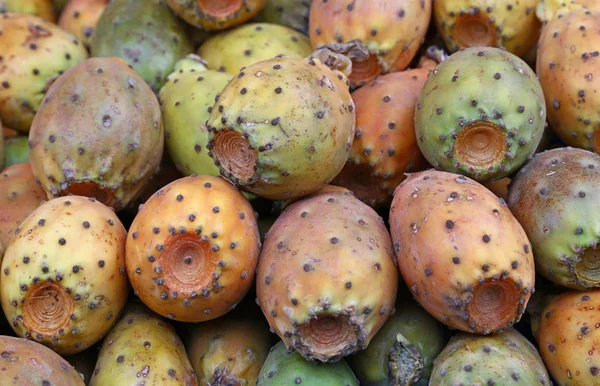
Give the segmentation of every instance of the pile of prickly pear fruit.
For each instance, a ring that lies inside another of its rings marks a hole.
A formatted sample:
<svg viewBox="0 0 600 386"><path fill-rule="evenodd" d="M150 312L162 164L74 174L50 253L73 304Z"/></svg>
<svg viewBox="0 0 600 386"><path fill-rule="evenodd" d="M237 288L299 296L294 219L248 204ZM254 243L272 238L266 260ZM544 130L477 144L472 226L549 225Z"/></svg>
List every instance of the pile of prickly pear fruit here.
<svg viewBox="0 0 600 386"><path fill-rule="evenodd" d="M521 0L0 0L0 385L187 386L280 386L600 385L600 1Z"/></svg>

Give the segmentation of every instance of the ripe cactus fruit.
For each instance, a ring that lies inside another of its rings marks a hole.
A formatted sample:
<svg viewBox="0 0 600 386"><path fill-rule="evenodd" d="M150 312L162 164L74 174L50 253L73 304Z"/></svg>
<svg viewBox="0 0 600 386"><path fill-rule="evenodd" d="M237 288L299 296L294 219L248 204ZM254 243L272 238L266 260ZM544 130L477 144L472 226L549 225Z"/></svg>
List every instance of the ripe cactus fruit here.
<svg viewBox="0 0 600 386"><path fill-rule="evenodd" d="M453 336L440 355L435 359L433 371L430 381L430 385L443 386L452 386L460 384L477 385L550 385L551 383L548 373L536 348L526 338L513 328L486 336L471 335L463 332Z"/></svg>
<svg viewBox="0 0 600 386"><path fill-rule="evenodd" d="M509 52L494 47L473 47L455 53L442 62L432 73L420 94L415 115L415 127L419 146L429 163L437 169L466 175L479 181L502 178L513 173L533 154L541 140L545 125L546 107L541 86L533 70L522 60Z"/></svg>
<svg viewBox="0 0 600 386"><path fill-rule="evenodd" d="M400 270L405 281L416 299L430 314L450 327L467 332L488 334L511 325L520 320L534 287L535 269L529 241L526 234L504 202L479 183L461 175L433 170L427 170L410 176L396 189L389 216L391 233Z"/></svg>
<svg viewBox="0 0 600 386"><path fill-rule="evenodd" d="M52 350L38 343L25 339L6 336L0 336L0 367L2 370L2 384L7 386L10 385L55 385L86 386L80 375L69 363Z"/></svg>
<svg viewBox="0 0 600 386"><path fill-rule="evenodd" d="M208 62L209 68L236 74L243 68L264 60L271 59L279 55L299 59L309 56L313 51L308 37L290 28L276 24L264 23L248 23L228 31L222 32L208 39L199 47L199 55Z"/></svg>
<svg viewBox="0 0 600 386"><path fill-rule="evenodd" d="M0 169L9 167L16 164L29 162L29 158L28 137L24 136L16 136L18 137L9 138L4 141L3 151L0 149L0 153L0 157L2 157L2 151L4 152L3 158L3 166L0 167ZM0 148L2 147L2 139L0 139ZM0 160L0 165L2 165L2 163Z"/></svg>
<svg viewBox="0 0 600 386"><path fill-rule="evenodd" d="M351 62L345 57L323 50L306 59L279 57L256 63L243 70L231 80L219 95L207 122L211 154L222 174L244 190L269 199L293 199L313 193L332 181L341 170L349 156L355 130L355 117L354 106L344 74L329 67L341 66L346 71Z"/></svg>
<svg viewBox="0 0 600 386"><path fill-rule="evenodd" d="M537 271L550 280L562 286L580 290L592 287L600 287L600 218L595 214L600 204L600 155L582 149L570 148L558 148L539 153L519 171L510 184L508 200L509 207L526 232L532 244Z"/></svg>
<svg viewBox="0 0 600 386"><path fill-rule="evenodd" d="M349 159L342 171L333 182L349 189L362 201L375 208L391 204L393 191L405 178L405 173L423 170L428 165L417 144L414 128L414 116L416 101L427 78L428 70L420 68L381 76L353 92L352 97L356 107L356 132Z"/></svg>
<svg viewBox="0 0 600 386"><path fill-rule="evenodd" d="M543 88L548 108L548 123L566 145L582 148L600 153L600 120L597 107L600 103L600 97L596 91L600 85L600 74L598 74L600 33L595 27L600 23L600 11L591 11L583 9L571 11L562 17L552 20L544 27L539 43L537 65L537 73Z"/></svg>
<svg viewBox="0 0 600 386"><path fill-rule="evenodd" d="M136 385L140 384L149 385L174 386L198 386L195 375L182 342L171 325L166 321L141 305L134 303L130 303L119 321L103 341L93 375L88 386L119 385Z"/></svg>
<svg viewBox="0 0 600 386"><path fill-rule="evenodd" d="M243 23L249 20L262 10L268 0L221 0L217 1L213 0L167 0L169 5L176 14L188 23L198 28L209 30L221 30L230 28Z"/></svg>
<svg viewBox="0 0 600 386"><path fill-rule="evenodd" d="M2 64L4 69L0 75L0 116L3 124L24 133L28 132L34 117L50 84L63 72L83 61L87 58L87 52L77 39L53 24L35 16L24 14L11 14L0 15L0 48L3 58Z"/></svg>
<svg viewBox="0 0 600 386"><path fill-rule="evenodd" d="M263 312L270 325L290 349L295 349L308 360L316 359L322 362L333 362L358 350L365 348L389 316L394 306L398 282L398 274L394 262L391 240L382 218L371 208L353 196L350 191L339 187L327 186L315 194L295 202L288 206L269 230L260 255L257 276L257 297Z"/></svg>
<svg viewBox="0 0 600 386"><path fill-rule="evenodd" d="M431 17L432 0L356 0L352 1L342 0L331 0L329 1L313 1L311 6L309 20L311 44L315 47L325 46L337 52L346 54L353 60L352 71L349 78L353 86L361 86L375 78L378 74L406 69L416 54L425 37ZM363 55L362 51L367 51L367 55ZM361 54L354 56L357 51Z"/></svg>
<svg viewBox="0 0 600 386"><path fill-rule="evenodd" d="M259 254L259 236L257 222L252 207L240 192L228 182L219 177L205 176L191 176L174 181L154 194L143 206L130 227L127 245L127 271L133 287L142 301L154 311L171 319L187 322L199 322L216 318L230 311L244 296L251 286Z"/></svg>
<svg viewBox="0 0 600 386"><path fill-rule="evenodd" d="M0 281L0 298L3 310L13 329L19 336L34 339L61 354L73 354L83 351L101 339L113 325L127 298L129 285L125 271L125 252L126 230L112 210L94 199L78 196L68 196L47 201L31 213L20 226L20 231L13 237L6 250L2 265L2 275Z"/></svg>
<svg viewBox="0 0 600 386"><path fill-rule="evenodd" d="M39 17L47 21L52 23L56 22L57 16L52 0L0 0L0 13L13 13L26 14Z"/></svg>
<svg viewBox="0 0 600 386"><path fill-rule="evenodd" d="M599 11L600 9L600 3L596 0L539 0L536 10L536 14L539 20L546 24L550 21L557 18L562 17L573 10L584 9Z"/></svg>
<svg viewBox="0 0 600 386"><path fill-rule="evenodd" d="M71 0L61 14L58 21L58 25L75 36L89 49L92 36L98 20L104 11L107 5L112 0Z"/></svg>
<svg viewBox="0 0 600 386"><path fill-rule="evenodd" d="M313 0L268 0L265 6L253 20L262 22L280 24L291 28L303 34L308 35L309 30L308 27L310 7Z"/></svg>
<svg viewBox="0 0 600 386"><path fill-rule="evenodd" d="M90 58L63 74L51 87L42 106L34 119L29 137L30 145L30 158L34 174L49 198L72 194L97 198L102 203L119 211L138 194L159 165L163 150L163 127L159 102L143 79L120 58Z"/></svg>
<svg viewBox="0 0 600 386"><path fill-rule="evenodd" d="M299 353L292 350L287 350L284 342L279 342L273 346L261 370L257 384L257 386L273 386L297 384L316 385L331 385L358 386L359 383L346 361L342 358L337 363L317 363L305 360Z"/></svg>

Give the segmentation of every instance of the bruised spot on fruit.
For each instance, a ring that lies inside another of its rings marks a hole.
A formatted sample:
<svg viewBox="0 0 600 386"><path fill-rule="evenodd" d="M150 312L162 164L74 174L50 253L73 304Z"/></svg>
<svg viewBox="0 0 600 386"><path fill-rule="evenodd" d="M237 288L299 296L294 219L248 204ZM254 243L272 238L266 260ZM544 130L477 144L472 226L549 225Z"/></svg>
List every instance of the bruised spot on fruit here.
<svg viewBox="0 0 600 386"><path fill-rule="evenodd" d="M364 60L352 60L352 70L348 78L354 84L361 85L369 82L377 77L382 71L380 64L376 55L371 54Z"/></svg>
<svg viewBox="0 0 600 386"><path fill-rule="evenodd" d="M473 288L473 298L467 307L467 311L470 318L477 326L483 330L493 331L506 326L509 322L514 321L518 313L519 300L520 294L519 290L512 279L508 279L496 281L489 279Z"/></svg>
<svg viewBox="0 0 600 386"><path fill-rule="evenodd" d="M113 193L109 190L99 185L95 182L89 181L84 181L82 182L76 182L71 184L65 189L59 192L59 196L66 196L70 194L87 197L91 197L96 198L100 202L105 205L111 207L115 205L117 200Z"/></svg>
<svg viewBox="0 0 600 386"><path fill-rule="evenodd" d="M253 149L248 141L239 133L233 131L217 132L214 137L214 142L213 153L216 159L226 171L242 182L246 182L254 176L257 158L257 152Z"/></svg>
<svg viewBox="0 0 600 386"><path fill-rule="evenodd" d="M65 290L58 284L51 282L37 283L30 287L23 304L23 321L24 327L28 330L47 335L53 335L57 334L58 330L66 328L69 322L74 306L74 301Z"/></svg>
<svg viewBox="0 0 600 386"><path fill-rule="evenodd" d="M462 49L463 48L475 47L496 46L497 37L496 36L496 27L486 14L481 13L477 14L465 14L460 15L456 18L453 37L458 47Z"/></svg>
<svg viewBox="0 0 600 386"><path fill-rule="evenodd" d="M320 315L299 327L299 333L302 338L304 345L309 347L311 354L319 356L327 356L341 352L345 352L348 348L349 343L357 341L357 333L346 316L341 315L337 316L327 315Z"/></svg>
<svg viewBox="0 0 600 386"><path fill-rule="evenodd" d="M244 0L197 0L198 6L201 12L212 17L217 18L226 18L231 17L240 10L244 3Z"/></svg>
<svg viewBox="0 0 600 386"><path fill-rule="evenodd" d="M579 278L595 284L600 282L600 246L593 247L595 248L590 247L585 249L575 267L577 277Z"/></svg>
<svg viewBox="0 0 600 386"><path fill-rule="evenodd" d="M456 143L456 153L455 157L463 164L468 167L485 168L495 167L503 162L506 143L506 136L504 132L499 129L497 125L492 122L484 121L477 121L463 128L459 134Z"/></svg>

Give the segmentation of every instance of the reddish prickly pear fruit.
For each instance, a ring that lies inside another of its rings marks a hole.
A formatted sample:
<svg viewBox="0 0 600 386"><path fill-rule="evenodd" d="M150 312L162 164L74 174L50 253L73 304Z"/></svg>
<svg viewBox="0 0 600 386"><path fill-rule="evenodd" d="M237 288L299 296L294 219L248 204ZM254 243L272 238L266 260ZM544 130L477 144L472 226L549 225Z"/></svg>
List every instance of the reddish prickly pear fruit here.
<svg viewBox="0 0 600 386"><path fill-rule="evenodd" d="M186 354L184 346L174 329L168 322L141 305L132 302L124 312L123 316L103 341L96 365L89 386L120 385L136 385L140 384L156 386L198 386L194 371Z"/></svg>
<svg viewBox="0 0 600 386"><path fill-rule="evenodd" d="M272 328L281 338L289 349L295 349L308 360L316 359L322 362L334 362L354 352L365 348L389 316L394 306L398 283L398 274L394 262L391 240L382 218L371 208L353 196L351 192L341 187L327 186L317 193L295 202L288 206L269 230L261 252L257 274L257 297L263 312Z"/></svg>
<svg viewBox="0 0 600 386"><path fill-rule="evenodd" d="M521 169L510 184L508 200L509 207L526 232L532 245L537 271L550 280L562 286L580 290L592 287L600 287L600 220L596 213L600 205L600 155L581 149L567 147L549 150L538 154Z"/></svg>
<svg viewBox="0 0 600 386"><path fill-rule="evenodd" d="M268 0L265 6L254 20L258 21L283 25L291 28L303 34L308 35L309 30L308 27L310 7L313 0Z"/></svg>
<svg viewBox="0 0 600 386"><path fill-rule="evenodd" d="M325 46L337 52L346 54L353 60L352 71L349 77L353 87L363 85L382 73L405 70L416 54L425 37L431 18L432 0L357 0L353 1L341 0L332 0L328 1L312 1L309 18L310 38L313 47Z"/></svg>
<svg viewBox="0 0 600 386"><path fill-rule="evenodd" d="M346 187L354 193L357 198L375 208L391 204L393 191L405 178L405 173L423 170L428 165L417 144L414 128L414 116L416 101L427 78L428 69L415 69L380 76L370 83L351 93L356 107L356 132L350 156L344 168L333 183Z"/></svg>
<svg viewBox="0 0 600 386"><path fill-rule="evenodd" d="M69 196L47 201L30 214L20 226L19 231L10 241L4 256L0 281L0 298L3 310L17 335L35 340L51 348L60 354L74 354L84 350L100 340L114 324L127 299L129 286L125 270L125 251L126 231L118 218L112 210L92 198Z"/></svg>
<svg viewBox="0 0 600 386"><path fill-rule="evenodd" d="M25 339L6 336L0 336L0 364L3 385L54 385L85 386L85 383L79 373L64 359L50 349L38 343Z"/></svg>
<svg viewBox="0 0 600 386"><path fill-rule="evenodd" d="M29 135L30 147L30 158L34 174L49 198L72 194L97 198L100 202L119 211L138 195L159 165L163 150L163 127L159 102L149 87L135 71L119 58L90 58L63 74L51 87L42 106L36 115Z"/></svg>
<svg viewBox="0 0 600 386"><path fill-rule="evenodd" d="M58 25L75 36L88 48L90 47L91 39L97 23L107 5L112 0L71 0L66 7L61 13L58 21Z"/></svg>
<svg viewBox="0 0 600 386"><path fill-rule="evenodd" d="M535 269L529 241L525 232L507 207L506 203L477 182L461 175L433 170L410 175L396 190L389 215L391 233L400 270L405 281L416 299L430 314L450 327L467 332L487 334L512 325L520 320L534 287Z"/></svg>
<svg viewBox="0 0 600 386"><path fill-rule="evenodd" d="M175 13L184 20L195 27L207 30L223 30L243 23L254 17L266 4L268 0L167 0L168 4Z"/></svg>
<svg viewBox="0 0 600 386"><path fill-rule="evenodd" d="M52 0L0 0L0 13L15 13L33 15L52 23L56 22L57 14Z"/></svg>
<svg viewBox="0 0 600 386"><path fill-rule="evenodd" d="M127 244L127 272L136 293L146 305L159 314L179 321L198 322L216 318L230 311L244 296L251 286L259 254L259 237L257 223L252 207L242 194L228 182L219 177L205 176L191 176L174 181L157 192L144 204L130 227Z"/></svg>
<svg viewBox="0 0 600 386"><path fill-rule="evenodd" d="M314 193L330 182L340 172L349 156L355 130L355 107L348 88L347 80L342 72L331 68L352 66L346 57L324 50L306 59L278 57L253 64L240 72L219 94L208 121L210 153L222 174L242 189L268 199L292 199Z"/></svg>

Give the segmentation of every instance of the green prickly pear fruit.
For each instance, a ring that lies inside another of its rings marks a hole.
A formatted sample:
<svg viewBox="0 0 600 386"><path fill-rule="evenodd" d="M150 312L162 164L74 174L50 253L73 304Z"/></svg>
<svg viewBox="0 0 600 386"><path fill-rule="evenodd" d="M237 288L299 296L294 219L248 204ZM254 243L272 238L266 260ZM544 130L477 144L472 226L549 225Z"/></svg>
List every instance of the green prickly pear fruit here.
<svg viewBox="0 0 600 386"><path fill-rule="evenodd" d="M236 74L243 68L264 60L271 59L279 55L292 58L303 58L312 54L313 50L308 37L290 28L276 24L264 23L248 23L228 31L222 32L208 39L200 46L199 51L200 56L207 61L209 68Z"/></svg>
<svg viewBox="0 0 600 386"><path fill-rule="evenodd" d="M3 167L6 168L16 164L29 162L29 158L28 137L24 136L18 136L13 138L9 138L4 141L3 150L4 153L3 158ZM2 148L2 141L0 138L0 148ZM0 157L2 157L2 150L0 150Z"/></svg>
<svg viewBox="0 0 600 386"><path fill-rule="evenodd" d="M189 55L177 63L173 73L168 76L164 85L159 92L159 97L165 129L165 141L167 150L178 170L185 175L193 174L219 176L219 170L214 164L213 160L208 154L208 131L205 125L214 104L215 98L233 77L229 74L207 69L203 60L195 55Z"/></svg>
<svg viewBox="0 0 600 386"><path fill-rule="evenodd" d="M100 202L119 211L138 195L160 164L164 141L163 126L159 102L149 87L135 71L119 58L90 58L63 74L51 87L42 106L34 119L29 137L30 145L30 158L34 173L49 198L72 194L97 198Z"/></svg>
<svg viewBox="0 0 600 386"><path fill-rule="evenodd" d="M580 290L592 287L600 287L600 218L595 214L600 204L600 155L581 149L567 147L549 150L535 155L518 173L512 180L509 189L508 203L509 207L526 232L532 245L537 271L548 279L560 285L570 288Z"/></svg>
<svg viewBox="0 0 600 386"><path fill-rule="evenodd" d="M170 7L176 14L188 23L195 27L207 30L224 30L242 24L255 16L266 4L268 0L167 0Z"/></svg>
<svg viewBox="0 0 600 386"><path fill-rule="evenodd" d="M382 218L371 208L353 196L351 192L341 187L327 186L315 194L297 201L288 206L269 230L260 255L257 273L257 297L263 312L271 327L285 343L288 348L296 350L308 360L318 360L322 362L334 362L354 352L365 348L390 315L396 298L398 282L398 272L394 263L392 243Z"/></svg>
<svg viewBox="0 0 600 386"><path fill-rule="evenodd" d="M389 216L390 229L400 270L405 281L417 301L433 316L451 328L473 333L488 334L512 325L520 320L534 287L535 279L535 269L529 241L524 230L501 199L477 182L461 175L433 170L429 170L411 175L396 189Z"/></svg>
<svg viewBox="0 0 600 386"><path fill-rule="evenodd" d="M521 385L525 386L538 385L550 385L551 381L542 359L533 344L512 327L503 331L486 336L474 335L462 332L452 337L440 355L435 360L430 385L443 386L452 386L460 384L477 385Z"/></svg>
<svg viewBox="0 0 600 386"><path fill-rule="evenodd" d="M415 115L415 128L419 146L429 163L437 169L466 175L478 181L503 178L518 170L534 152L541 140L545 125L546 107L541 86L533 70L522 60L509 52L494 47L473 47L455 53L442 62L429 77L419 97Z"/></svg>
<svg viewBox="0 0 600 386"><path fill-rule="evenodd" d="M259 22L273 23L289 27L303 34L308 35L309 29L308 25L310 8L312 0L269 0L265 6L253 20Z"/></svg>
<svg viewBox="0 0 600 386"><path fill-rule="evenodd" d="M88 386L129 385L136 385L140 384L156 386L198 386L194 372L186 353L183 343L176 333L174 328L165 320L144 307L132 302L126 309L122 317L103 341L94 372Z"/></svg>
<svg viewBox="0 0 600 386"><path fill-rule="evenodd" d="M347 69L351 64L347 58L323 49L307 59L279 57L256 63L246 68L227 84L218 97L207 122L209 133L209 150L222 175L234 182L241 189L269 199L293 199L316 192L331 181L340 172L349 156L355 130L355 107L349 91L345 74L329 67Z"/></svg>
<svg viewBox="0 0 600 386"><path fill-rule="evenodd" d="M84 350L100 340L114 324L127 299L129 286L125 270L125 252L126 230L112 210L94 199L80 196L59 197L46 202L33 211L22 223L7 247L3 261L0 283L0 300L5 314L16 334L44 344L60 354L74 354Z"/></svg>
<svg viewBox="0 0 600 386"><path fill-rule="evenodd" d="M204 176L191 176L174 181L157 192L143 205L130 227L127 244L127 272L135 292L147 306L159 314L175 320L187 322L199 322L216 318L230 311L244 296L250 288L257 264L260 246L257 222L251 205L235 187L220 177Z"/></svg>
<svg viewBox="0 0 600 386"><path fill-rule="evenodd" d="M159 91L167 75L171 73L177 61L194 50L188 35L187 27L184 22L177 18L169 8L164 0L113 0L107 6L97 22L95 31L91 39L90 48L92 57L119 57L127 62L148 84L155 92Z"/></svg>
<svg viewBox="0 0 600 386"><path fill-rule="evenodd" d="M33 15L41 18L51 23L55 23L57 19L57 14L52 0L0 0L0 13L15 13Z"/></svg>
<svg viewBox="0 0 600 386"><path fill-rule="evenodd" d="M66 360L50 349L41 344L25 339L6 336L0 336L0 367L2 370L2 384L7 386L10 385L44 385L85 386L85 383L80 375Z"/></svg>
<svg viewBox="0 0 600 386"><path fill-rule="evenodd" d="M75 37L53 24L35 16L24 14L5 14L0 16L0 28L3 32L0 36L0 49L3 59L2 63L4 69L0 75L0 116L3 124L24 133L28 132L37 111L49 87L60 74L83 61L87 58L87 52L83 46Z"/></svg>
<svg viewBox="0 0 600 386"><path fill-rule="evenodd" d="M536 9L536 14L538 18L544 25L554 19L562 17L574 10L587 9L596 11L600 10L600 3L596 0L539 0Z"/></svg>
<svg viewBox="0 0 600 386"><path fill-rule="evenodd" d="M61 13L58 21L58 25L75 36L89 49L91 43L91 39L97 23L100 17L111 0L71 0L65 9Z"/></svg>

